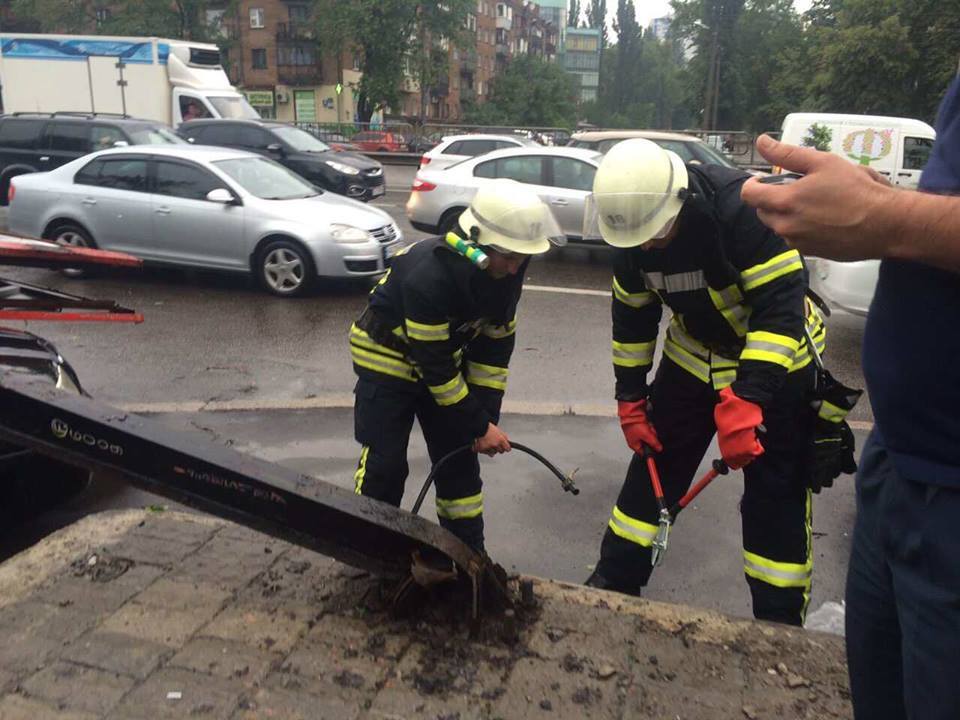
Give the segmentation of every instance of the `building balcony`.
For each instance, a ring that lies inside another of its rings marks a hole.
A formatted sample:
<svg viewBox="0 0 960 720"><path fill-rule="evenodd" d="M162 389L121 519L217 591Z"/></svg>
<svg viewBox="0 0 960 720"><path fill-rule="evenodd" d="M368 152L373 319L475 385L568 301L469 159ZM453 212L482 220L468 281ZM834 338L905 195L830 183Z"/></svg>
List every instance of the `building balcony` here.
<svg viewBox="0 0 960 720"><path fill-rule="evenodd" d="M277 77L280 84L292 86L302 86L319 85L323 83L323 78L321 68L315 65L282 65L277 67Z"/></svg>
<svg viewBox="0 0 960 720"><path fill-rule="evenodd" d="M478 58L475 50L471 50L463 53L460 59L460 74L472 74L476 71L478 63Z"/></svg>
<svg viewBox="0 0 960 720"><path fill-rule="evenodd" d="M450 91L449 81L442 81L431 86L430 93L431 98L439 98L448 96Z"/></svg>
<svg viewBox="0 0 960 720"><path fill-rule="evenodd" d="M501 56L509 56L510 52L508 44L502 43L497 43L495 46L495 51L496 55Z"/></svg>
<svg viewBox="0 0 960 720"><path fill-rule="evenodd" d="M495 27L498 29L506 30L508 31L512 29L512 19L507 17L502 17L498 16L496 19L496 23Z"/></svg>
<svg viewBox="0 0 960 720"><path fill-rule="evenodd" d="M311 25L303 23L278 23L276 36L278 41L312 40L315 36L315 30Z"/></svg>

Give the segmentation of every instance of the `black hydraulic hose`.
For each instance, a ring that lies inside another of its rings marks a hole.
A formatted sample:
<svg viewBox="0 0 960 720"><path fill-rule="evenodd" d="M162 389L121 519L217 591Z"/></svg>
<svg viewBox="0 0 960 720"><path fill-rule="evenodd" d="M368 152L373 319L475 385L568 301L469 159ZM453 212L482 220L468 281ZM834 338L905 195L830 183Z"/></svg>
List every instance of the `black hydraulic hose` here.
<svg viewBox="0 0 960 720"><path fill-rule="evenodd" d="M563 490L574 495L579 495L579 490L575 485L573 479L577 469L566 475L541 454L531 448L516 442L511 442L511 447L527 454L538 460L545 466L560 480ZM422 488L412 509L413 514L417 514L438 471L447 461L461 453L471 451L473 447L472 443L457 448L444 456L433 466Z"/></svg>

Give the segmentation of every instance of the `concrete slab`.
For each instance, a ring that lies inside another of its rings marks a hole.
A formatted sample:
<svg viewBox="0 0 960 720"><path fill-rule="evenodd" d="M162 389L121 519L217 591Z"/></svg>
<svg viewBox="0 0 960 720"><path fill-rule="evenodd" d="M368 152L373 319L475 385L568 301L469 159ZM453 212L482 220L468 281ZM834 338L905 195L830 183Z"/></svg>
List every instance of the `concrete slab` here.
<svg viewBox="0 0 960 720"><path fill-rule="evenodd" d="M644 717L725 720L772 717L781 720L852 718L841 638L736 619L709 611L636 599L535 578L536 607L520 614L518 640L470 639L459 611L436 599L416 616L397 620L385 612L379 580L321 557L205 517L172 512L123 511L86 518L0 566L0 617L26 623L0 649L0 718L218 718L240 720L266 717L395 720L431 717L488 720L519 717L568 718ZM48 593L60 593L93 553L98 555L99 581L84 580L95 629L77 637L65 629L73 607L49 602ZM146 585L136 569L152 558L118 563L128 542L143 550L140 522L149 519L151 536L164 541L159 575ZM228 552L239 558L245 572L206 582L199 565L190 565L194 579L186 582L180 566L199 556L224 560ZM206 528L196 548L177 563L165 551L181 537L184 524L199 523ZM111 588L129 574L134 580L119 593ZM27 567L37 575L27 587L20 577ZM60 628L64 638L50 638L52 627ZM117 599L142 585L117 606Z"/></svg>

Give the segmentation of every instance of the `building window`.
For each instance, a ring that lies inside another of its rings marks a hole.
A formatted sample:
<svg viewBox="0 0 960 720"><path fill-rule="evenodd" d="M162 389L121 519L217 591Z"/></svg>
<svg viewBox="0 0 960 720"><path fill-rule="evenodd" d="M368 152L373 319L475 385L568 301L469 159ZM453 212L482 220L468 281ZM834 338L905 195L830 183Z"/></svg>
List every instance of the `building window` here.
<svg viewBox="0 0 960 720"><path fill-rule="evenodd" d="M477 23L476 16L471 13L466 16L465 25L468 30L474 32L477 30Z"/></svg>
<svg viewBox="0 0 960 720"><path fill-rule="evenodd" d="M264 8L250 8L249 13L250 23L250 27L256 29L261 29L265 27Z"/></svg>
<svg viewBox="0 0 960 720"><path fill-rule="evenodd" d="M267 56L266 49L252 49L252 69L267 69Z"/></svg>
<svg viewBox="0 0 960 720"><path fill-rule="evenodd" d="M361 59L360 55L354 54L352 58L352 69L359 72L362 68Z"/></svg>
<svg viewBox="0 0 960 720"><path fill-rule="evenodd" d="M95 16L97 25L99 26L109 21L111 16L111 11L107 8L97 8L95 11Z"/></svg>
<svg viewBox="0 0 960 720"><path fill-rule="evenodd" d="M317 60L315 48L310 46L295 46L291 47L278 47L278 66L311 66L315 65Z"/></svg>
<svg viewBox="0 0 960 720"><path fill-rule="evenodd" d="M307 23L310 19L310 8L306 5L289 5L289 18L292 23Z"/></svg>

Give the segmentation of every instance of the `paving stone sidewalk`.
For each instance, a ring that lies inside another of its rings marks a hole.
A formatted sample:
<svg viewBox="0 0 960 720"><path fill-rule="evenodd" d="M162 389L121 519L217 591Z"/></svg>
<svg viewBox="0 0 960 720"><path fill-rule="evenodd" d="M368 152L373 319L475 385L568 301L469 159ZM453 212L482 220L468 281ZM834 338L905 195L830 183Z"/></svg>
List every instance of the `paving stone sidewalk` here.
<svg viewBox="0 0 960 720"><path fill-rule="evenodd" d="M434 613L429 607L418 618L394 619L385 611L380 580L329 559L229 523L204 516L129 510L97 514L61 531L0 566L0 720L168 718L386 720L421 718L449 720L533 718L647 718L693 720L852 718L841 638L736 619L679 606L656 603L535 579L538 608L520 628L517 642L468 640L465 624L450 621L455 612Z"/></svg>

